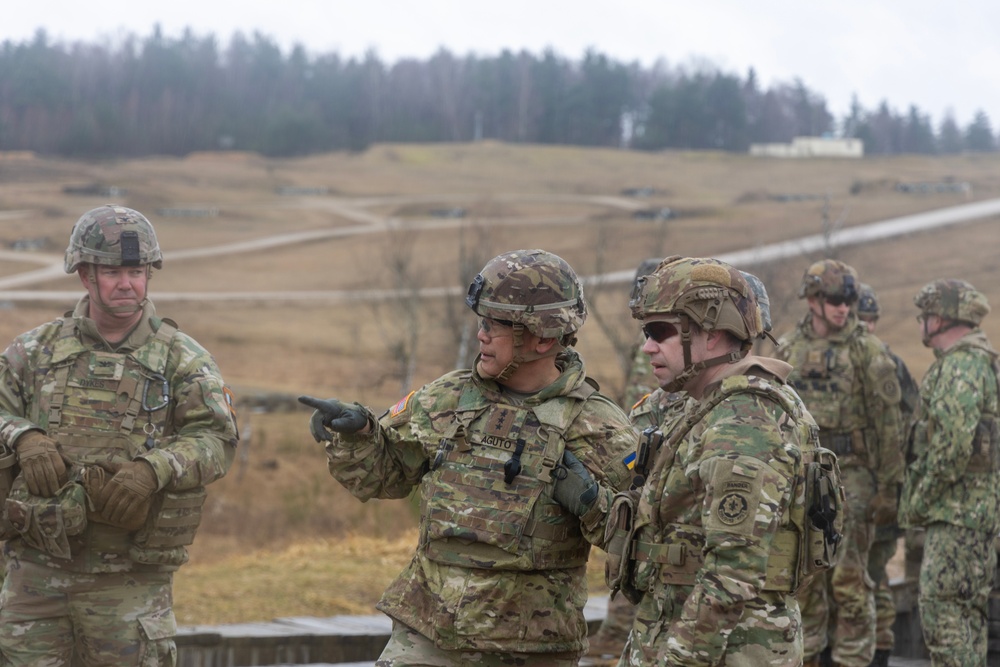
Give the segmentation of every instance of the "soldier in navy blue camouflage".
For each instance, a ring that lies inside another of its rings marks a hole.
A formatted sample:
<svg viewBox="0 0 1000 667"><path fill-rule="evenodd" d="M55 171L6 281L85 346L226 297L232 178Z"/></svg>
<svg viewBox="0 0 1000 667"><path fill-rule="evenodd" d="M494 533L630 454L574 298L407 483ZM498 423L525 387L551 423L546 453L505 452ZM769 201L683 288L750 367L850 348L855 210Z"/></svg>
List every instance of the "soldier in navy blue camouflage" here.
<svg viewBox="0 0 1000 667"><path fill-rule="evenodd" d="M637 459L652 459L636 503L625 493L615 497L608 523L608 584L638 604L636 619L619 663L621 667L653 665L802 665L801 617L794 593L810 576L799 565L811 560L801 551L808 539L805 472L818 444L818 431L804 405L785 380L792 369L787 363L750 354L753 344L764 332L759 304L744 274L715 259L670 257L639 282L629 304L646 337L644 346L660 388L633 409L632 420L645 431Z"/></svg>
<svg viewBox="0 0 1000 667"><path fill-rule="evenodd" d="M920 387L920 400L907 443L905 480L900 505L900 523L907 528L922 528L926 531L919 580L919 607L924 639L934 667L987 666L990 591L994 580L997 558L994 542L1000 528L1000 442L998 422L998 354L979 325L990 309L986 297L966 281L945 278L925 285L915 297L923 345L933 349L935 360L925 374Z"/></svg>
<svg viewBox="0 0 1000 667"><path fill-rule="evenodd" d="M780 339L776 355L794 367L790 380L817 422L824 447L837 453L847 499L845 544L837 566L800 593L807 665L818 663L823 652L828 650L834 663L846 667L868 667L876 654L874 583L868 573L869 556L876 526L895 524L898 492L902 477L900 389L895 364L880 340L870 333L854 312L861 284L854 268L838 260L826 259L811 264L804 273L798 296L807 300L808 312L795 328Z"/></svg>
<svg viewBox="0 0 1000 667"><path fill-rule="evenodd" d="M568 262L544 250L517 250L499 255L486 264L469 287L466 303L479 317L479 354L473 369L451 372L406 396L379 418L362 405L302 396L301 402L316 408L309 426L314 438L326 444L330 474L361 500L403 497L417 489L421 502L420 539L410 565L389 586L376 607L394 619L391 637L377 663L381 667L424 665L459 667L466 665L556 667L576 666L587 649L587 625L582 612L587 599L585 572L591 544L603 546L605 517L614 493L629 483L625 460L636 448L637 437L623 411L598 391L573 346L587 313L582 285Z"/></svg>
<svg viewBox="0 0 1000 667"><path fill-rule="evenodd" d="M162 256L152 225L139 211L111 204L85 213L75 224L65 258L66 273L76 273L87 292L71 313L17 337L0 356L0 449L16 458L4 497L0 537L5 540L6 576L0 595L0 653L6 666L174 665L176 623L172 608L172 575L185 561L200 520L207 484L223 476L231 464L238 438L232 396L210 354L169 320L158 317L146 294L152 270L162 266Z"/></svg>

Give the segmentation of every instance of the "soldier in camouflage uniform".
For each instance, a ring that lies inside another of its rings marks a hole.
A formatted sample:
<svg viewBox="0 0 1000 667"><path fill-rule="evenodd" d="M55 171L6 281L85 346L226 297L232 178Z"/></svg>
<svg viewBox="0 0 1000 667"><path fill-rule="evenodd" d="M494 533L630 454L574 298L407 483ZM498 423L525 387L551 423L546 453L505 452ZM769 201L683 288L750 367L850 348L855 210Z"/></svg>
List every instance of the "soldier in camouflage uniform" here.
<svg viewBox="0 0 1000 667"><path fill-rule="evenodd" d="M223 476L231 464L238 438L232 399L210 354L169 320L159 318L146 294L152 269L161 267L162 255L150 222L136 210L110 204L85 213L74 227L64 261L67 274L76 272L87 293L71 312L16 338L0 357L0 444L16 453L17 472L5 503L6 577L0 596L0 651L7 665L174 665L176 623L171 606L173 572L183 563L199 522L207 484Z"/></svg>
<svg viewBox="0 0 1000 667"><path fill-rule="evenodd" d="M869 554L868 571L875 585L876 627L876 651L870 667L886 667L895 642L893 627L896 616L895 602L889 584L886 566L896 552L899 538L903 533L896 522L876 527L874 540ZM891 350L884 342L885 351L894 361L902 398L900 403L903 425L907 424L919 401L919 388L902 359ZM856 308L857 318L864 323L870 333L874 334L881 313L876 293L869 284L861 283Z"/></svg>
<svg viewBox="0 0 1000 667"><path fill-rule="evenodd" d="M902 477L900 391L895 364L880 341L859 321L852 309L857 300L859 284L856 270L840 261L829 259L813 263L804 274L798 297L807 299L809 311L796 328L779 341L777 356L795 367L790 379L820 427L822 445L838 454L847 500L846 543L838 564L824 577L818 577L799 596L802 607L805 652L807 663L818 662L820 654L827 648L835 664L847 667L869 667L875 652L875 616L874 585L868 573L868 562L875 526L895 523L898 489ZM831 614L837 618L831 627Z"/></svg>
<svg viewBox="0 0 1000 667"><path fill-rule="evenodd" d="M487 665L575 666L587 649L587 626L582 612L587 599L585 572L591 544L603 545L605 516L613 493L629 483L625 458L635 450L637 438L625 414L586 377L583 361L572 347L587 312L581 285L573 269L558 256L538 249L505 252L487 263L471 285L465 302L480 317L479 352L474 369L454 371L404 397L380 418L359 404L302 397L301 401L316 408L309 426L316 441L325 441L330 473L359 499L405 497L417 488L421 498L420 540L411 563L388 588L376 607L394 619L392 635L377 664L382 667Z"/></svg>
<svg viewBox="0 0 1000 667"><path fill-rule="evenodd" d="M934 667L987 665L988 602L998 560L993 542L1000 528L1000 445L998 438L998 355L979 325L990 309L985 296L964 280L937 280L923 287L915 297L923 344L933 350L935 359L921 382L919 403L907 445L906 472L900 506L900 523L905 527L926 529L919 581L919 607L924 639Z"/></svg>
<svg viewBox="0 0 1000 667"><path fill-rule="evenodd" d="M805 523L804 457L818 441L816 428L803 404L783 380L792 369L783 362L749 354L754 341L764 332L755 294L739 271L714 259L667 258L652 274L640 280L629 304L647 339L644 346L661 388L633 409L632 418L637 427L658 427L666 440L638 457L651 456L653 461L635 509L635 522L628 530L618 572L609 568L609 583L638 603L637 616L619 665L801 665L802 651L799 608L793 593L800 581L795 563ZM608 527L619 526L618 511L626 499L619 495L615 501ZM609 538L609 563L618 554L615 535ZM676 391L686 392L686 402L662 398Z"/></svg>
<svg viewBox="0 0 1000 667"><path fill-rule="evenodd" d="M639 430L650 426L657 427L668 420L670 413L680 414L683 409L684 391L666 392L660 390L647 354L643 351L645 336L641 340L634 350L632 366L628 376L624 398L622 404L638 414L644 415L641 425L637 425ZM609 597L607 612L598 631L590 639L590 648L588 655L595 657L611 655L620 656L624 647L635 618L635 606L624 594ZM763 330L768 333L771 329L769 299L763 283L753 274L740 271L754 291L761 313ZM647 259L638 266L635 280L651 273L662 260L658 259Z"/></svg>

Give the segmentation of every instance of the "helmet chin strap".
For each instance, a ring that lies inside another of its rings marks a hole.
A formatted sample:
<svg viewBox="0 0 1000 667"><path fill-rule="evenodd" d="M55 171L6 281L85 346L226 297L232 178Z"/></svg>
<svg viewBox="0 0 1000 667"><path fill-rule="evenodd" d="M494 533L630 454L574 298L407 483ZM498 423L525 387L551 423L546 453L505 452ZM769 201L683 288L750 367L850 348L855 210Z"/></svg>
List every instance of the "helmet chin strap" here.
<svg viewBox="0 0 1000 667"><path fill-rule="evenodd" d="M685 314L681 314L681 327L680 332L685 366L684 370L663 388L665 392L675 392L684 389L687 384L705 370L718 365L736 363L746 356L752 346L752 342L748 341L743 342L739 351L735 351L724 355L703 360L692 364L690 318Z"/></svg>
<svg viewBox="0 0 1000 667"><path fill-rule="evenodd" d="M96 265L91 264L88 273L88 281L95 286L93 293L94 297L91 302L101 310L106 313L117 316L122 315L132 315L143 310L148 301L148 294L137 304L133 306L111 306L103 301L100 290L97 286L96 275ZM147 275L147 287L148 281L151 277L151 267L147 264L145 268Z"/></svg>
<svg viewBox="0 0 1000 667"><path fill-rule="evenodd" d="M492 379L501 383L509 379L520 366L525 362L555 356L562 350L562 345L553 345L549 351L541 354L535 353L528 354L524 353L524 346L523 335L525 328L523 324L516 321L513 325L513 355L511 360L495 377L483 376L488 379Z"/></svg>

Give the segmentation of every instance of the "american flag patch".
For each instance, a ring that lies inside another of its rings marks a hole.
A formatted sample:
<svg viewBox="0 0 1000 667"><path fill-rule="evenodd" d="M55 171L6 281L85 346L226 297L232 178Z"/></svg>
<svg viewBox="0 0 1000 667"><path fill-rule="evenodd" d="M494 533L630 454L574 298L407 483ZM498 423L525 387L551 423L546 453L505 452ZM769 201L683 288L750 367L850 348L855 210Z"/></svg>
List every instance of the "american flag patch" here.
<svg viewBox="0 0 1000 667"><path fill-rule="evenodd" d="M634 468L637 456L636 452L632 452L627 456L623 459L623 462L626 466L630 470Z"/></svg>
<svg viewBox="0 0 1000 667"><path fill-rule="evenodd" d="M390 416L394 417L406 410L409 400L413 395L416 391L411 391L411 392L394 405L390 410Z"/></svg>

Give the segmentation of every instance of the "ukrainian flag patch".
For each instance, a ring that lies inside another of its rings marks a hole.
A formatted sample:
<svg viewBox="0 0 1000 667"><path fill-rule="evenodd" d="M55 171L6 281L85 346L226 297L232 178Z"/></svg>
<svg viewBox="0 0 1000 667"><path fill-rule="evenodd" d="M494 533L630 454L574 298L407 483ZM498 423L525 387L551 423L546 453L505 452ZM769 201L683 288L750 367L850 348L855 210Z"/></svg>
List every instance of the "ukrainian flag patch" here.
<svg viewBox="0 0 1000 667"><path fill-rule="evenodd" d="M629 470L635 469L634 468L636 461L637 456L636 452L632 452L627 456L622 461Z"/></svg>

